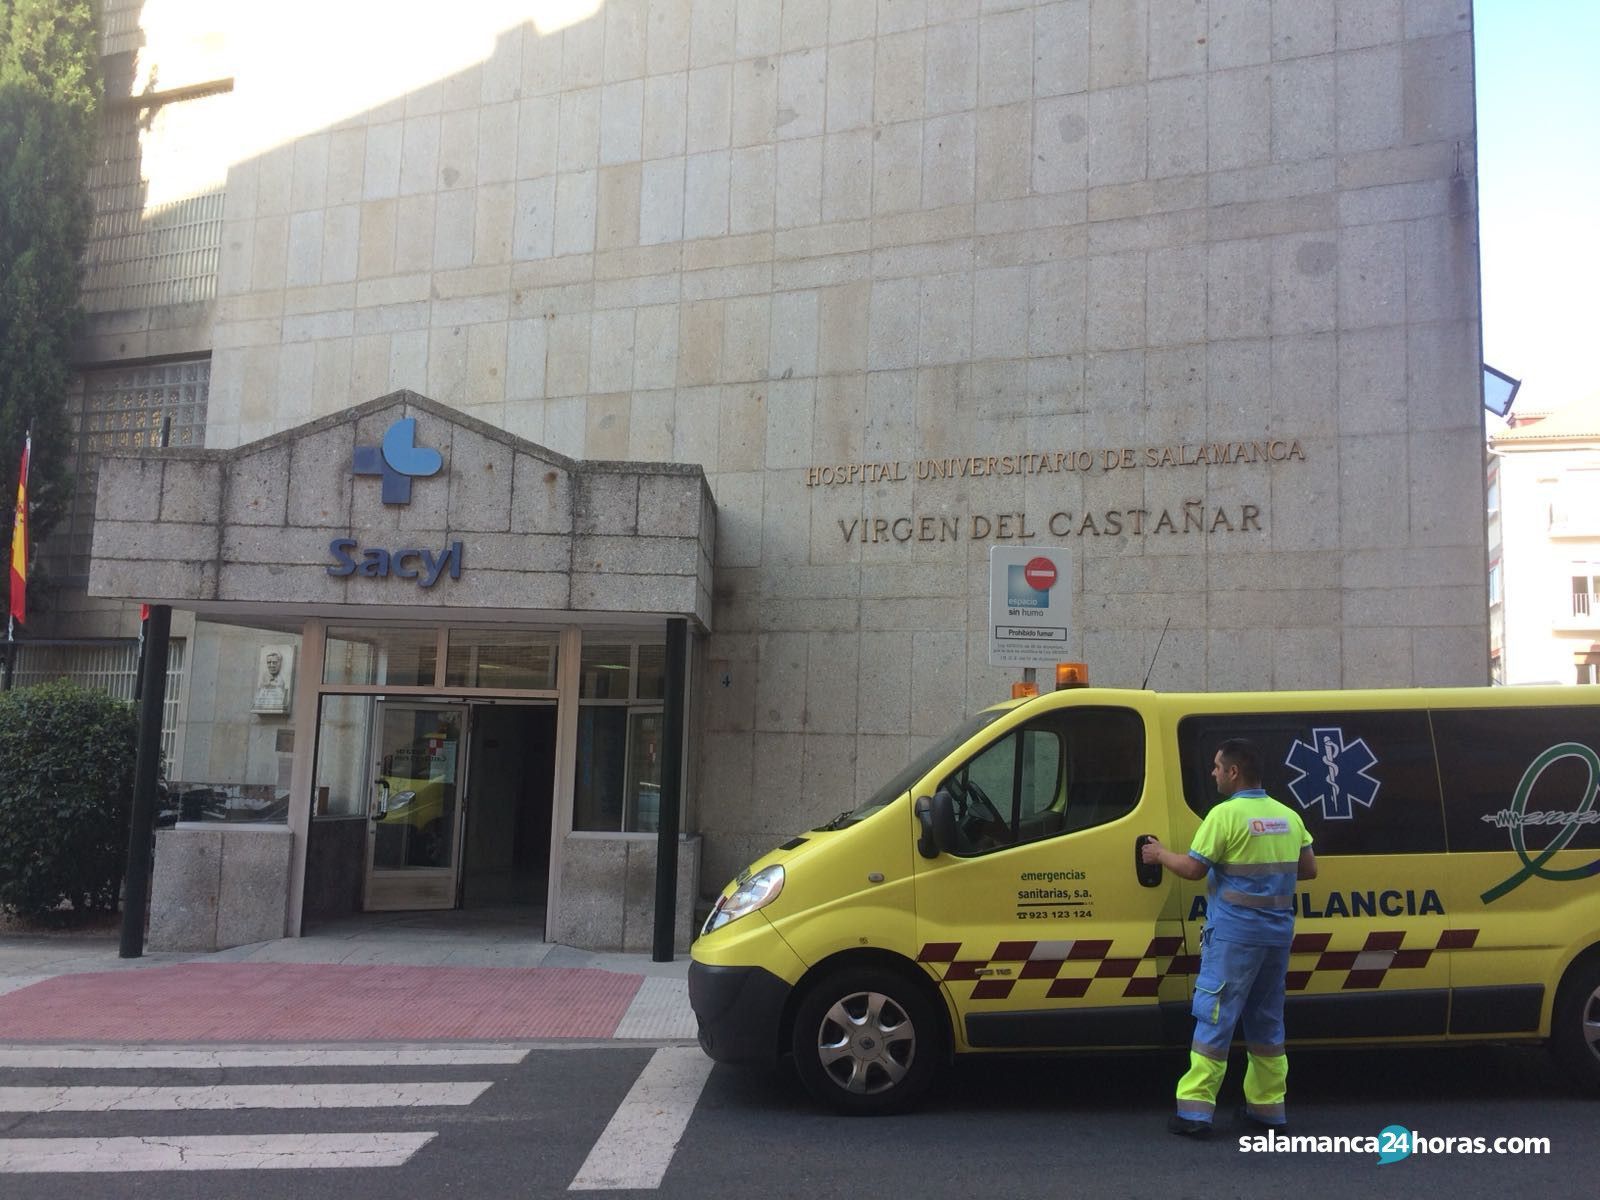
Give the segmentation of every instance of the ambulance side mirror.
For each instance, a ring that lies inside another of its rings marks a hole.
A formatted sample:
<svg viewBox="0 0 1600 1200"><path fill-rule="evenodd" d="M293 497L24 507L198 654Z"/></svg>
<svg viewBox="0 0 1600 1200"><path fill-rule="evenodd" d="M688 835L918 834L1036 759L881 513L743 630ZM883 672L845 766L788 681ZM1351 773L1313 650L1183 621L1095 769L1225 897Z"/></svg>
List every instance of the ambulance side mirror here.
<svg viewBox="0 0 1600 1200"><path fill-rule="evenodd" d="M953 799L949 792L942 789L932 796L918 798L915 803L915 812L921 831L917 844L918 852L925 858L932 859L949 850L957 844L957 827Z"/></svg>

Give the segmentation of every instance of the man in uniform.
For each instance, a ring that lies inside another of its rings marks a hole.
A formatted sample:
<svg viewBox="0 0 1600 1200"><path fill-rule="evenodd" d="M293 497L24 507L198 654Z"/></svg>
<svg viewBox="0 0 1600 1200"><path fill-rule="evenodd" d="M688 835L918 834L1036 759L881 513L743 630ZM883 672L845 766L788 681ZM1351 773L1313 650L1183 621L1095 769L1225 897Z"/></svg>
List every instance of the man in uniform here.
<svg viewBox="0 0 1600 1200"><path fill-rule="evenodd" d="M1261 790L1261 753L1248 741L1230 738L1215 751L1212 775L1222 800L1205 817L1186 856L1169 850L1153 839L1141 848L1141 858L1194 881L1209 874L1207 915L1192 1010L1196 1020L1189 1069L1177 1086L1177 1111L1168 1124L1172 1132L1191 1137L1208 1137L1235 1027L1242 1017L1248 1051L1243 1118L1258 1128L1284 1129L1287 1068L1283 1014L1286 975L1294 927L1296 881L1315 878L1317 868L1310 837L1299 815Z"/></svg>

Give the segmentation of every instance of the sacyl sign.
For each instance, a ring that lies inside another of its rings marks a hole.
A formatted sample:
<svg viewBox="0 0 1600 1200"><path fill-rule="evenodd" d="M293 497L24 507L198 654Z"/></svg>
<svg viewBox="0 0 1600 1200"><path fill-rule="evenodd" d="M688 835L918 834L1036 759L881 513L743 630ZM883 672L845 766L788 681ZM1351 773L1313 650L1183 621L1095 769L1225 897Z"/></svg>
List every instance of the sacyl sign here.
<svg viewBox="0 0 1600 1200"><path fill-rule="evenodd" d="M361 549L355 538L340 538L330 542L329 549L337 565L326 567L328 574L336 577L354 575L375 578L393 576L417 581L421 588L432 588L447 570L451 579L459 579L461 574L463 543L455 540L446 548L437 551L415 548L404 548L391 551L380 548Z"/></svg>
<svg viewBox="0 0 1600 1200"><path fill-rule="evenodd" d="M332 539L328 549L334 563L325 569L334 578L355 575L370 578L386 578L391 575L416 581L421 588L432 588L447 573L452 580L459 580L463 567L463 543L457 540L437 551L413 547L394 549L362 548L354 536ZM380 446L356 446L352 470L356 476L381 476L383 504L399 506L410 505L412 480L437 475L443 467L443 457L438 450L417 446L415 418L399 418L386 430Z"/></svg>

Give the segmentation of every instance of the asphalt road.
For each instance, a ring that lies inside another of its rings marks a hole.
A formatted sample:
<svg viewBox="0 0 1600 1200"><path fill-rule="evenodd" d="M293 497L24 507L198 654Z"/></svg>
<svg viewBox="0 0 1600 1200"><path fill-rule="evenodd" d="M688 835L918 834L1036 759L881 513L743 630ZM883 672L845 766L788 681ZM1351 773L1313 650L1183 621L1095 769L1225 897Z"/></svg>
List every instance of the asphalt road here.
<svg viewBox="0 0 1600 1200"><path fill-rule="evenodd" d="M1231 1110L1238 1103L1242 1061L1231 1067L1215 1137L1201 1144L1165 1132L1173 1084L1186 1063L1174 1055L971 1061L957 1065L931 1102L911 1117L847 1121L819 1115L783 1080L714 1072L666 1183L693 1182L708 1196L734 1195L753 1164L807 1177L808 1187L783 1195L854 1196L865 1179L887 1190L944 1197L1295 1197L1397 1196L1506 1199L1513 1194L1547 1197L1594 1196L1600 1172L1600 1100L1575 1094L1541 1051L1499 1048L1470 1051L1306 1052L1291 1055L1292 1134L1375 1137L1395 1124L1429 1136L1538 1136L1551 1138L1552 1153L1539 1157L1427 1155L1379 1166L1375 1154L1241 1152ZM738 1147L732 1156L708 1146L713 1131L715 1144Z"/></svg>
<svg viewBox="0 0 1600 1200"><path fill-rule="evenodd" d="M1291 1116L1294 1135L1372 1137L1397 1124L1432 1138L1549 1137L1548 1155L1427 1154L1380 1166L1372 1153L1244 1153L1226 1116L1211 1142L1193 1143L1166 1133L1164 1123L1181 1055L968 1061L950 1071L922 1111L893 1119L846 1119L822 1112L804 1097L792 1075L709 1067L691 1047L607 1046L531 1049L523 1060L496 1064L104 1069L0 1066L0 1192L8 1200L339 1196L342 1200L557 1196L576 1183L603 1191L609 1173L649 1175L658 1157L659 1188L622 1188L625 1194L704 1200L708 1197L1055 1197L1398 1196L1472 1198L1593 1196L1600 1173L1600 1100L1575 1094L1538 1050L1299 1052L1291 1057ZM231 1158L233 1169L26 1173L5 1170L7 1151L73 1137L87 1154L105 1147L232 1146L281 1135L298 1150L339 1135L358 1146L375 1133L412 1140L400 1166L268 1169ZM17 1112L19 1105L150 1102L60 1089L119 1087L249 1088L284 1084L276 1104L325 1102L337 1085L381 1085L390 1092L380 1107L347 1100L349 1107ZM448 1104L419 1088L457 1084ZM1236 1102L1240 1067L1236 1063L1223 1099Z"/></svg>

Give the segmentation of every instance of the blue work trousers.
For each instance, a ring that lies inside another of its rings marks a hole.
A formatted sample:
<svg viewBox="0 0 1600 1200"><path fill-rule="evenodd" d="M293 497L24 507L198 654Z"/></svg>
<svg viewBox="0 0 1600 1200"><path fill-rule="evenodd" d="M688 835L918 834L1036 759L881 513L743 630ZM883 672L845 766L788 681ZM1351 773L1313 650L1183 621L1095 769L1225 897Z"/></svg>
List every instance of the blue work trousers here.
<svg viewBox="0 0 1600 1200"><path fill-rule="evenodd" d="M1244 1089L1249 1113L1271 1124L1283 1123L1287 1068L1283 1014L1289 947L1251 945L1214 938L1208 929L1202 937L1202 956L1192 1004L1196 1024L1191 1049L1191 1068L1178 1083L1177 1108L1179 1115L1192 1120L1210 1121L1236 1027L1242 1021L1249 1055Z"/></svg>

